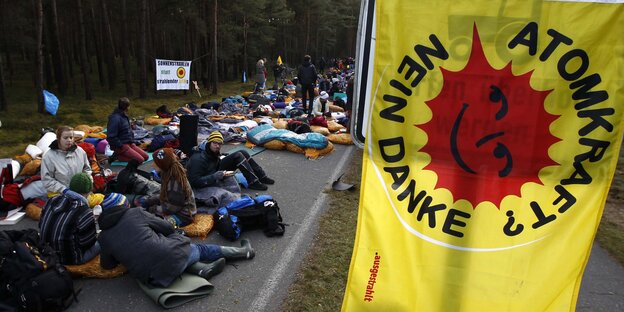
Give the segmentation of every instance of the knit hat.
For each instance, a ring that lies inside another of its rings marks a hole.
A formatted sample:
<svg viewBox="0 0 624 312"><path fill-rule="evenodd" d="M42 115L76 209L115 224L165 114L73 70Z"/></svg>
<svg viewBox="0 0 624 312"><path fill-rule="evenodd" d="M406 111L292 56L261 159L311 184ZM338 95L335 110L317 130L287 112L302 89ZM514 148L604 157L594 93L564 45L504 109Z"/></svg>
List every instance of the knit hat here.
<svg viewBox="0 0 624 312"><path fill-rule="evenodd" d="M109 193L104 199L101 204L102 209L105 210L114 207L124 205L128 202L125 196L121 194L117 193Z"/></svg>
<svg viewBox="0 0 624 312"><path fill-rule="evenodd" d="M224 141L223 135L218 131L212 131L207 140L208 143L210 143L214 141L218 142L223 143Z"/></svg>
<svg viewBox="0 0 624 312"><path fill-rule="evenodd" d="M159 168L163 170L168 170L172 165L175 160L176 156L175 155L172 148L163 148L156 150L153 154L153 158L155 163L158 167Z"/></svg>
<svg viewBox="0 0 624 312"><path fill-rule="evenodd" d="M89 174L83 172L76 174L71 178L69 186L70 190L80 194L86 194L92 192L93 183Z"/></svg>

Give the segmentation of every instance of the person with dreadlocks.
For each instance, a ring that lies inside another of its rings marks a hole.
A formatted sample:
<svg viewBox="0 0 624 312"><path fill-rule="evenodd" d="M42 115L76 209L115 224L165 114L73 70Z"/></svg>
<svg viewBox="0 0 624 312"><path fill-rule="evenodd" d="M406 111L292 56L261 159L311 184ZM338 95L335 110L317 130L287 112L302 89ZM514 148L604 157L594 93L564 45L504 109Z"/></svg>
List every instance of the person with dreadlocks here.
<svg viewBox="0 0 624 312"><path fill-rule="evenodd" d="M161 183L161 188L159 196L146 199L142 205L147 210L152 213L160 215L175 226L182 227L191 224L194 216L197 212L195 197L186 175L186 171L171 148L162 148L153 153L154 164L160 169Z"/></svg>

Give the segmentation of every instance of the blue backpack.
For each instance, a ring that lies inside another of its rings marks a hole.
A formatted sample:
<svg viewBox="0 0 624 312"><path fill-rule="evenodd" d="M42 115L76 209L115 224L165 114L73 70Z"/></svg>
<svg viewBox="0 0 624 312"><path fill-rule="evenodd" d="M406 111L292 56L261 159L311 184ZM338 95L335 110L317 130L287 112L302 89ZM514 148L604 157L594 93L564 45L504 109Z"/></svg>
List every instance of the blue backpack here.
<svg viewBox="0 0 624 312"><path fill-rule="evenodd" d="M242 231L247 231L257 229L262 229L267 237L277 236L283 236L285 229L285 225L283 222L279 207L274 199L269 195L260 195L253 198L244 194L241 198L225 206L220 208L215 212L216 228L219 233L224 237L231 240L235 240L239 238Z"/></svg>

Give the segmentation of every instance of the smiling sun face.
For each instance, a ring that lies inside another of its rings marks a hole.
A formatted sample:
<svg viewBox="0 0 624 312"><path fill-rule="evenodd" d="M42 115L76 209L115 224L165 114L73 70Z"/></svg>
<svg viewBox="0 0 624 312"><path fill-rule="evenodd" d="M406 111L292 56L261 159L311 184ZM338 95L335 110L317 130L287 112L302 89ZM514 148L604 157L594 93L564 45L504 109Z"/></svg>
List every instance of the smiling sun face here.
<svg viewBox="0 0 624 312"><path fill-rule="evenodd" d="M422 125L415 125L427 133L428 141L422 150L431 156L431 162L424 168L435 172L438 178L436 188L444 188L450 190L455 200L466 199L475 207L483 201L489 201L498 206L506 195L519 195L522 185L529 182L541 183L538 174L543 167L557 164L548 156L548 148L558 140L549 132L549 125L557 118L544 110L544 100L550 91L535 91L530 85L531 72L516 76L511 72L511 63L499 70L492 68L486 58L475 26L473 34L472 52L466 67L460 71L454 72L441 68L444 84L439 95L426 103L432 111L433 117L430 121Z"/></svg>

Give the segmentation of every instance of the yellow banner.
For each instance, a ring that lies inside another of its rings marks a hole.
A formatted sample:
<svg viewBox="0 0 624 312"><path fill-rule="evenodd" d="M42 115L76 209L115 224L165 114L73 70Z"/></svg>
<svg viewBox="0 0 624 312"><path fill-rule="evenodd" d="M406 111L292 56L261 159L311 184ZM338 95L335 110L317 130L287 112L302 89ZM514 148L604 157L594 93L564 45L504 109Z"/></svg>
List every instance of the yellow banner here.
<svg viewBox="0 0 624 312"><path fill-rule="evenodd" d="M624 99L624 6L616 1L491 1L396 0L375 2L376 22L370 112L364 154L358 228L343 306L343 311L574 311L583 273L616 166L622 135Z"/></svg>

